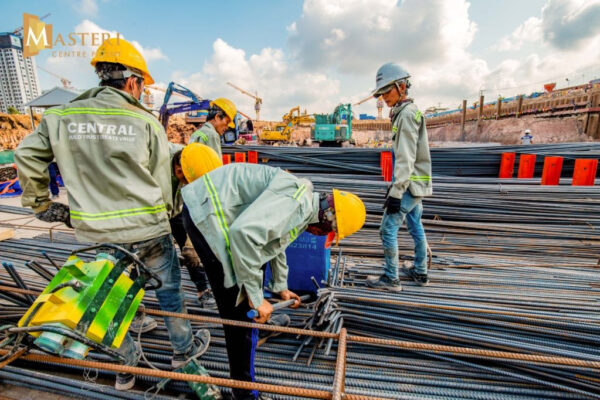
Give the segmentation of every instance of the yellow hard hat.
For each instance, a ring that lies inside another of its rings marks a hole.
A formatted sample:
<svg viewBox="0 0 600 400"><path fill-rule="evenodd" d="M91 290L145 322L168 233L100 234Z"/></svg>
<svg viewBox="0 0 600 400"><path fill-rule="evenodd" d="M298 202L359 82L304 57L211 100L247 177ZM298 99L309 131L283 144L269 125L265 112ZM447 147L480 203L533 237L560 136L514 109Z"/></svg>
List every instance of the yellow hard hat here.
<svg viewBox="0 0 600 400"><path fill-rule="evenodd" d="M333 196L337 227L337 239L339 240L351 235L361 229L365 222L366 216L366 211L365 206L361 199L354 194L345 191L341 191L337 189L333 189Z"/></svg>
<svg viewBox="0 0 600 400"><path fill-rule="evenodd" d="M154 80L149 73L146 62L141 53L129 42L121 38L111 38L104 41L98 48L90 64L95 67L98 62L118 63L130 68L138 70L143 74L144 82L146 85L150 85L154 83Z"/></svg>
<svg viewBox="0 0 600 400"><path fill-rule="evenodd" d="M210 103L211 106L215 105L222 109L225 113L230 119L230 123L227 125L231 128L235 128L235 118L237 111L235 104L230 100L226 98L217 98Z"/></svg>
<svg viewBox="0 0 600 400"><path fill-rule="evenodd" d="M190 183L201 177L205 174L223 165L222 160L214 150L206 145L197 142L187 145L183 150L181 156L181 166L186 180Z"/></svg>

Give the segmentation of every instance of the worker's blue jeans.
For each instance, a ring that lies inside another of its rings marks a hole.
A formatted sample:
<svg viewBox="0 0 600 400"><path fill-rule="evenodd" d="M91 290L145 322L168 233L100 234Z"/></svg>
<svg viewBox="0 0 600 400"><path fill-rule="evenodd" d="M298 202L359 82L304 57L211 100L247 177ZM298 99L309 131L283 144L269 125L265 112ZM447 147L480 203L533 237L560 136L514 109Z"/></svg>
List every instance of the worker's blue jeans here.
<svg viewBox="0 0 600 400"><path fill-rule="evenodd" d="M423 225L421 219L423 210L421 198L412 196L409 190L406 190L401 200L401 207L400 212L392 214L384 213L380 229L380 233L383 245L385 261L385 275L392 279L398 279L398 247L397 234L405 219L406 220L408 231L413 238L415 255L414 261L415 271L421 274L427 274L427 241Z"/></svg>
<svg viewBox="0 0 600 400"><path fill-rule="evenodd" d="M130 252L137 252L142 262L162 280L162 286L155 293L161 309L165 311L180 313L186 313L184 302L184 296L181 286L181 280L180 267L172 237L170 234L146 241L130 244L118 244ZM186 353L192 345L192 331L190 321L185 319L169 317L165 317L164 321L168 331L171 343L175 353ZM135 365L137 361L136 347L129 333L125 337L119 352L125 356L127 365ZM114 256L119 257L118 253Z"/></svg>

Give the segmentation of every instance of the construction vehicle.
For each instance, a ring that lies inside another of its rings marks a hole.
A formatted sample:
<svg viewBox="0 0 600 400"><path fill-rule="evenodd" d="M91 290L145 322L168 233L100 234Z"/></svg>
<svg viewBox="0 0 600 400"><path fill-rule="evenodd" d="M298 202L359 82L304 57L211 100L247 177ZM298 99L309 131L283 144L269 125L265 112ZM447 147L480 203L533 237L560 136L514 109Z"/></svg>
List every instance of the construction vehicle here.
<svg viewBox="0 0 600 400"><path fill-rule="evenodd" d="M259 136L260 143L289 142L292 140L291 135L294 129L298 124L305 123L314 123L315 121L312 115L300 114L300 107L298 106L293 108L287 113L283 115L282 122L276 123L274 127L270 129L263 129Z"/></svg>
<svg viewBox="0 0 600 400"><path fill-rule="evenodd" d="M378 117L376 118L380 120L384 118L383 117L382 113L383 107L383 100L381 95L377 99L377 104L376 102L378 113ZM362 104L374 98L372 95L371 95L358 102L352 105L357 106Z"/></svg>
<svg viewBox="0 0 600 400"><path fill-rule="evenodd" d="M352 113L351 104L339 104L334 110L333 114L315 114L315 123L311 128L311 141L318 143L322 147L342 147L352 142Z"/></svg>
<svg viewBox="0 0 600 400"><path fill-rule="evenodd" d="M185 87L174 82L170 82L166 90L162 105L159 112L159 119L166 131L169 119L171 115L179 113L187 113L185 122L196 125L199 129L203 125L206 120L211 100L203 99ZM235 128L226 131L222 137L225 143L233 143L239 138L240 134L246 135L246 140L251 140L253 136L253 124L248 116L239 112L234 120ZM190 100L182 102L178 102L168 103L173 94L189 98ZM242 120L242 116L247 117L246 121Z"/></svg>
<svg viewBox="0 0 600 400"><path fill-rule="evenodd" d="M227 82L228 85L234 88L244 94L254 99L255 99L255 103L256 121L260 121L260 112L263 99L259 97L258 98L258 94L254 95L237 86L230 82Z"/></svg>

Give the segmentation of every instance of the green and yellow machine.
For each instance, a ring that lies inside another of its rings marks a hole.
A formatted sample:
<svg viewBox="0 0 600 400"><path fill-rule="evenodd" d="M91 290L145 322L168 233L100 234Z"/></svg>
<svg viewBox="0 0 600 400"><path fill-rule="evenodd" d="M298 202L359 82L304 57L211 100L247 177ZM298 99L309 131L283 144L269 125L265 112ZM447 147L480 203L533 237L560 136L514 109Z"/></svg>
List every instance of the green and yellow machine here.
<svg viewBox="0 0 600 400"><path fill-rule="evenodd" d="M51 281L19 321L17 326L36 338L34 344L47 352L69 358L84 359L91 348L113 356L119 355L114 351L120 347L144 295L146 286L151 289L158 289L162 283L135 255L115 245L106 244L87 248L73 252ZM78 255L93 250L109 250L97 254L94 261L85 262ZM122 255L119 260L109 253L110 251Z"/></svg>
<svg viewBox="0 0 600 400"><path fill-rule="evenodd" d="M160 288L162 283L158 277L146 267L137 255L113 244L102 244L73 251L68 259L18 322L17 326L5 326L1 328L7 335L3 344L13 344L13 349L20 345L25 336L30 335L34 339L33 344L46 352L63 357L78 359L85 359L91 350L109 355L117 362L123 362L124 358L117 352L141 303L146 290ZM216 386L195 382L187 382L200 400L218 400L223 397ZM190 374L210 376L197 360L193 359L177 371ZM96 251L95 260L85 261L78 255Z"/></svg>

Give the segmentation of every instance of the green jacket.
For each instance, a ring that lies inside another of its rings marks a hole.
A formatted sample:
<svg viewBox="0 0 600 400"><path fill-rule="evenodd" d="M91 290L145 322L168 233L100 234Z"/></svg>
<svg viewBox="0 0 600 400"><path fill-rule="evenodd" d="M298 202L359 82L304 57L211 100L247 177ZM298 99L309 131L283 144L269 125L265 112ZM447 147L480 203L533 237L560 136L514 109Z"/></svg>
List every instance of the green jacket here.
<svg viewBox="0 0 600 400"><path fill-rule="evenodd" d="M395 161L393 181L389 196L401 199L407 188L414 197L423 197L432 195L432 169L425 118L412 101L406 101L394 107L391 112L392 122L392 136Z"/></svg>
<svg viewBox="0 0 600 400"><path fill-rule="evenodd" d="M318 222L319 199L318 194L313 193L311 181L300 179L280 169L262 165L240 163L226 165L211 172L183 188L182 192L183 198L192 219L223 266L225 287L229 288L236 284L240 289L240 294L237 300L238 305L243 299L245 292L254 306L258 307L263 301L262 283L264 278L260 267L270 261L273 280L269 286L274 293L287 289L287 278L288 272L285 249L309 224Z"/></svg>
<svg viewBox="0 0 600 400"><path fill-rule="evenodd" d="M189 143L199 142L200 143L205 144L213 149L218 154L220 158L222 157L221 144L221 137L210 122L206 122L200 129L196 131L191 135Z"/></svg>
<svg viewBox="0 0 600 400"><path fill-rule="evenodd" d="M16 150L15 159L23 192L22 205L37 208L49 202L48 184L49 180L47 169L49 163L55 157L68 192L72 223L78 240L92 242L129 243L152 239L170 233L168 215L172 208L171 172L168 141L164 130L156 118L135 99L124 91L108 87L97 87L87 91L67 104L47 110L40 124L35 131L24 139Z"/></svg>

